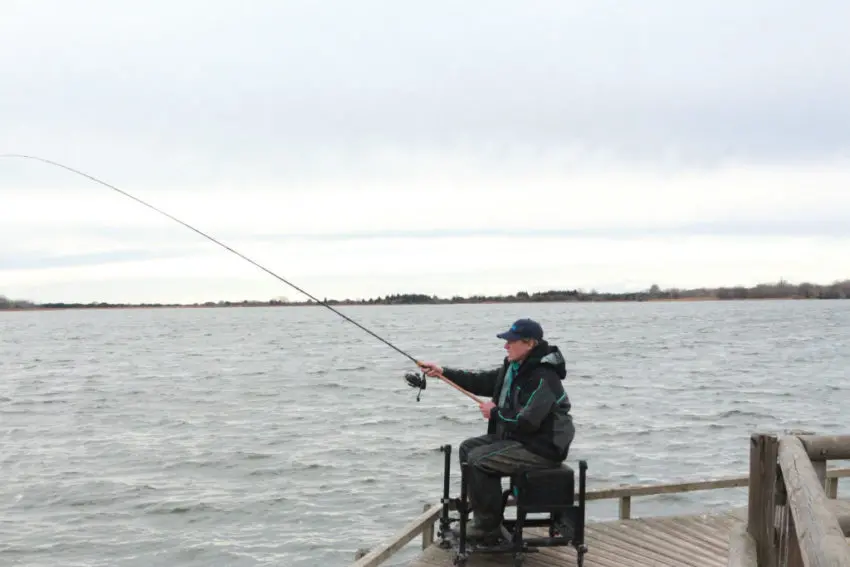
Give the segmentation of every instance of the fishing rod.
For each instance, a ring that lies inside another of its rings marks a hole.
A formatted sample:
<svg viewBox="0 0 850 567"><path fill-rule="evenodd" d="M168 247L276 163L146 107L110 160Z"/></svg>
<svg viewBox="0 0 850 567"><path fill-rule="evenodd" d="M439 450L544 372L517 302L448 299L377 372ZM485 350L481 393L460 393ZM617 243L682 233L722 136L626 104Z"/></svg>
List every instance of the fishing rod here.
<svg viewBox="0 0 850 567"><path fill-rule="evenodd" d="M327 308L345 320L351 323L385 344L410 360L420 368L424 368L423 363L411 355L325 302L313 296L305 290L241 253L206 233L162 210L134 196L127 192L86 173L54 161L42 157L20 154L0 154L0 158L13 158L33 160L64 169L105 186L159 213L191 230L236 255L306 296L317 303ZM468 391L462 388L444 376L440 373L434 373L436 377L459 391L480 405L484 402ZM422 376L408 374L404 377L412 387L419 387L420 393L426 386L425 371Z"/></svg>

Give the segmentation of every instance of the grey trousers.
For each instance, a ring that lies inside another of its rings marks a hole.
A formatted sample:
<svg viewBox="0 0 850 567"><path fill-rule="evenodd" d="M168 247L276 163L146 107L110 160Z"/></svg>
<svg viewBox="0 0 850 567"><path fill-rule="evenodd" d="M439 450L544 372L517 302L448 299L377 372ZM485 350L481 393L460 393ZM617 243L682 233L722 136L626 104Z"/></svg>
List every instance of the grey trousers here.
<svg viewBox="0 0 850 567"><path fill-rule="evenodd" d="M460 444L459 451L459 462L468 464L468 497L477 522L487 529L495 528L501 520L502 477L521 469L546 468L555 467L559 464L539 456L527 450L518 441L506 440L499 440L496 435L485 435L467 439Z"/></svg>

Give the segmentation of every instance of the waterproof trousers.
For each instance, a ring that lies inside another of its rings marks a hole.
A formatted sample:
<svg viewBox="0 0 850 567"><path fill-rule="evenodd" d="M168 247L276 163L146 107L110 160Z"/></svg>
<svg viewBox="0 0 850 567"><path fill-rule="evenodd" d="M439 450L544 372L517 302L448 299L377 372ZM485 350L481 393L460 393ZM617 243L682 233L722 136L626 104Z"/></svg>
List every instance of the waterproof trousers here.
<svg viewBox="0 0 850 567"><path fill-rule="evenodd" d="M501 440L495 435L485 435L467 439L459 446L459 459L461 464L466 463L468 479L467 485L469 502L477 524L484 529L495 529L502 520L502 489L501 478L524 469L541 469L557 467L559 463L539 456L526 449L520 442L511 440Z"/></svg>

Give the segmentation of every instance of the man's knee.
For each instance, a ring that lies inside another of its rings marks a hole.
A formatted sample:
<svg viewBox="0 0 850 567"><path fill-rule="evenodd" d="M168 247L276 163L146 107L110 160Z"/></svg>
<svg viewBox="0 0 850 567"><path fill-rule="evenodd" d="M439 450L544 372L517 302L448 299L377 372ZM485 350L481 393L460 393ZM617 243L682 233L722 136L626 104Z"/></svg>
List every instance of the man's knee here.
<svg viewBox="0 0 850 567"><path fill-rule="evenodd" d="M519 443L508 443L503 442L482 446L478 446L469 451L466 461L470 467L483 473L493 475L507 476L523 470L545 468L549 468L558 464L537 456L523 448Z"/></svg>
<svg viewBox="0 0 850 567"><path fill-rule="evenodd" d="M467 452L466 461L470 467L480 469L487 459L504 449L501 444L497 444L492 444L476 446Z"/></svg>
<svg viewBox="0 0 850 567"><path fill-rule="evenodd" d="M474 439L470 438L465 440L460 444L458 452L458 456L461 463L468 461L469 454L474 446Z"/></svg>
<svg viewBox="0 0 850 567"><path fill-rule="evenodd" d="M465 439L460 445L458 451L460 463L469 463L470 455L477 449L489 445L493 440L486 436L478 436Z"/></svg>

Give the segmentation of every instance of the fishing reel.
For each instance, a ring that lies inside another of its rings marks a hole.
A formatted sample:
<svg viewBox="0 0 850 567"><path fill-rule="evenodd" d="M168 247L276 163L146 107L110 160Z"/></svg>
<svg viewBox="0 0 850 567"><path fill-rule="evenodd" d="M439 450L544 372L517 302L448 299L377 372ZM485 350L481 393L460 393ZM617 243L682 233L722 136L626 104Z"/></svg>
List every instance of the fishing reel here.
<svg viewBox="0 0 850 567"><path fill-rule="evenodd" d="M407 383L411 387L419 389L416 400L419 403L422 390L426 389L427 383L426 376L424 372L420 375L413 373L406 373L404 377Z"/></svg>

